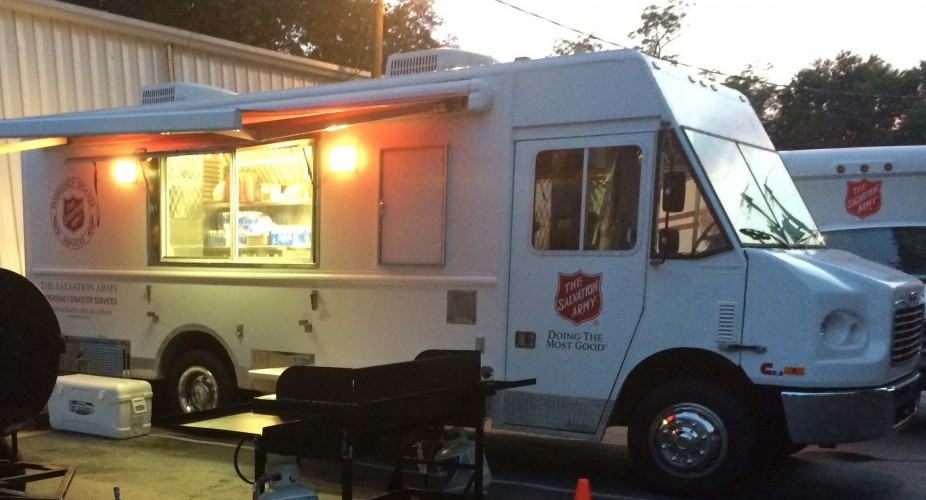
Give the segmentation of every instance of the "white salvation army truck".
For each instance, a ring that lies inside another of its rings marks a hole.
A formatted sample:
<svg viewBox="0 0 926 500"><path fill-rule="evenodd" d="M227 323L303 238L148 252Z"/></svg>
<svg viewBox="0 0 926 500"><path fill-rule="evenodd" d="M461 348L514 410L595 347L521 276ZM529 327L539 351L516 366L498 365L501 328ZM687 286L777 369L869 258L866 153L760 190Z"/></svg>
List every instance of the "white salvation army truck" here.
<svg viewBox="0 0 926 500"><path fill-rule="evenodd" d="M902 271L926 281L926 206L922 202L926 192L926 146L885 146L784 151L780 154L810 210L829 247L842 249ZM926 372L926 358L920 357L921 372Z"/></svg>
<svg viewBox="0 0 926 500"><path fill-rule="evenodd" d="M173 405L186 412L232 402L236 387L254 387L249 370L303 363L351 367L409 360L428 348L481 350L485 375L508 380L537 378L534 386L504 391L493 400L492 427L596 440L612 425L628 426L630 456L653 482L673 491L708 493L742 478L759 459L780 458L810 443L831 444L878 438L913 418L924 310L923 284L909 275L824 246L793 182L744 96L664 62L627 50L443 70L466 55L440 50L393 57L385 78L253 94L184 99L186 85L147 90L145 96L174 93L175 103L0 121L0 137L56 139L67 144L29 151L23 158L27 273L56 308L75 370L87 372L114 364L120 375L165 381Z"/></svg>

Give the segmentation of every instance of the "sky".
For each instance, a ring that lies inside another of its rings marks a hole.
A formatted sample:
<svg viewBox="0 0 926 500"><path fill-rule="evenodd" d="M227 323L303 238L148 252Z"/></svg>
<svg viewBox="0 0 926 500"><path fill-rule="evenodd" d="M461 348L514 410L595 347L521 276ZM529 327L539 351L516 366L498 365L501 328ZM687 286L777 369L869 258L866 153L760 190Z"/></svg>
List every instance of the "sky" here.
<svg viewBox="0 0 926 500"><path fill-rule="evenodd" d="M679 38L666 48L667 53L677 55L681 63L736 76L751 63L757 73L773 83L787 84L799 70L810 67L816 59L833 59L842 51L850 51L865 58L874 54L901 70L910 69L926 58L926 0L691 0ZM518 57L540 58L550 56L558 39L574 40L582 35L519 11L496 0L434 0L435 12L445 21L435 35L439 40L448 35L456 36L459 49L490 55L501 63ZM649 4L664 5L664 0L502 0L508 3L575 29L626 47L634 47L628 35L643 24L639 17ZM619 47L603 43L605 49Z"/></svg>

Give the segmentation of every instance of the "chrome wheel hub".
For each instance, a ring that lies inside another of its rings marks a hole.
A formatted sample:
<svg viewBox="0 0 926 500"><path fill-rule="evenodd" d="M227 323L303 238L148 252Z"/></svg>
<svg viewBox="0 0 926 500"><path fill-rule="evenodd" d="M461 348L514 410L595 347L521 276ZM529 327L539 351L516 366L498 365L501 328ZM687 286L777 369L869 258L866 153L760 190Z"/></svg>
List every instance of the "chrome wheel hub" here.
<svg viewBox="0 0 926 500"><path fill-rule="evenodd" d="M650 438L650 449L654 459L663 469L674 475L686 477L699 476L709 473L721 460L726 455L728 447L728 434L721 419L711 410L701 405L690 403L685 403L671 406L658 415L651 427Z"/></svg>
<svg viewBox="0 0 926 500"><path fill-rule="evenodd" d="M177 392L181 409L186 413L217 408L219 398L218 385L214 376L207 368L194 366L187 369L179 378Z"/></svg>

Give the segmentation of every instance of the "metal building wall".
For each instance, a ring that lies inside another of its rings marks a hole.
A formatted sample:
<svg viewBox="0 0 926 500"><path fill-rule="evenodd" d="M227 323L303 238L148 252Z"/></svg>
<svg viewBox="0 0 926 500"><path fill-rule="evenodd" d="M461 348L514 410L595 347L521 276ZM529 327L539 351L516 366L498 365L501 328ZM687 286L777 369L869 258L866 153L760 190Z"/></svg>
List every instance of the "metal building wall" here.
<svg viewBox="0 0 926 500"><path fill-rule="evenodd" d="M146 85L171 81L184 81L210 85L241 93L307 86L369 76L366 72L274 52L49 0L0 0L0 119L135 105L140 102L140 89ZM23 272L23 241L20 162L18 154L0 154L0 267Z"/></svg>

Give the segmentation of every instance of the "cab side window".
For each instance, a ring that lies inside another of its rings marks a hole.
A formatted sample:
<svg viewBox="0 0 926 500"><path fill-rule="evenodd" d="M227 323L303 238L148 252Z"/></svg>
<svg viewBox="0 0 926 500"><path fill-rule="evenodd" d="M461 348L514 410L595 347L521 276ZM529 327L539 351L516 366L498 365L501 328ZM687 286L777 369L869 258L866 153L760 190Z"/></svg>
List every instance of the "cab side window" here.
<svg viewBox="0 0 926 500"><path fill-rule="evenodd" d="M535 164L533 235L533 247L538 250L592 251L619 251L634 248L637 237L640 176L642 161L642 150L636 146L605 147L549 150L538 153Z"/></svg>
<svg viewBox="0 0 926 500"><path fill-rule="evenodd" d="M679 144L676 135L664 130L659 138L660 149L657 158L657 183L655 196L656 204L652 255L656 258L697 258L715 254L730 249L731 245L718 223L714 212L704 196L700 186L693 177L691 167Z"/></svg>

